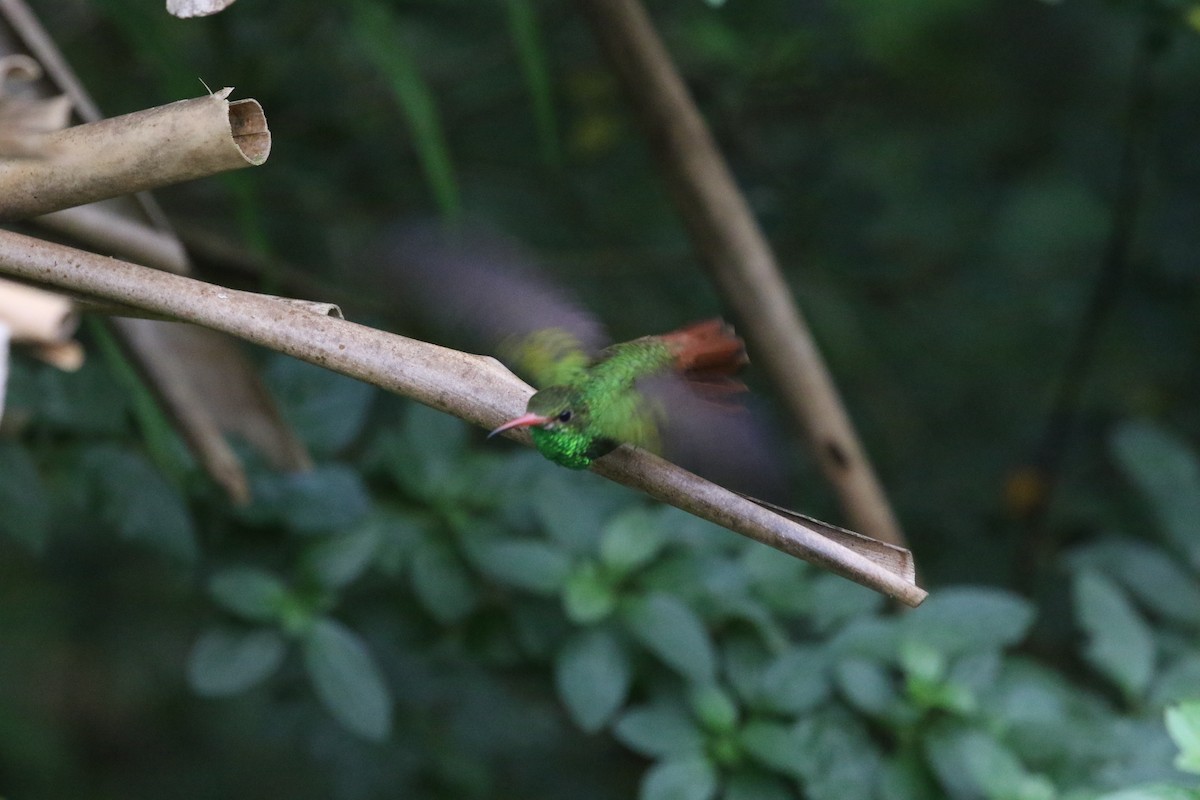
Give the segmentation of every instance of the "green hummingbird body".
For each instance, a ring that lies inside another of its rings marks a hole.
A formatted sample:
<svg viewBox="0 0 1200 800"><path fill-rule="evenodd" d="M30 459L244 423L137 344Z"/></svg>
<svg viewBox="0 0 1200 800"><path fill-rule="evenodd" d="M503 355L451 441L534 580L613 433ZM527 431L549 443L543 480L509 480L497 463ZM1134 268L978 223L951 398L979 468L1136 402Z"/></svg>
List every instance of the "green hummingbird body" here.
<svg viewBox="0 0 1200 800"><path fill-rule="evenodd" d="M742 343L721 320L707 320L667 334L645 337L607 347L590 360L571 334L561 330L539 331L513 349L517 363L523 364L541 390L529 398L527 413L496 429L492 434L515 427L528 427L535 446L546 458L571 469L583 469L624 442L656 450L658 446L658 421L666 411L638 385L644 379L671 372L729 375L746 362Z"/></svg>

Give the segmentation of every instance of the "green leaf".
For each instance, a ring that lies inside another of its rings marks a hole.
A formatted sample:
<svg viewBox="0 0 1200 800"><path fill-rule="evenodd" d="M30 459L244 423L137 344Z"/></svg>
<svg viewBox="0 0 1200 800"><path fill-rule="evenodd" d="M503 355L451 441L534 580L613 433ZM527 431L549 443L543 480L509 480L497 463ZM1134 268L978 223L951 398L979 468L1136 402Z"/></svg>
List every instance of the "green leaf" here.
<svg viewBox="0 0 1200 800"><path fill-rule="evenodd" d="M263 681L277 670L285 655L285 641L277 631L260 629L245 631L215 628L202 633L195 643L188 657L187 675L190 686L201 696L225 696L240 693Z"/></svg>
<svg viewBox="0 0 1200 800"><path fill-rule="evenodd" d="M404 26L389 5L368 0L355 0L351 5L351 23L357 48L386 79L408 123L409 133L427 180L444 217L452 219L459 215L461 204L458 187L445 137L432 93L413 62L406 45L407 35Z"/></svg>
<svg viewBox="0 0 1200 800"><path fill-rule="evenodd" d="M648 563L658 554L665 542L658 516L648 509L639 507L627 510L608 522L603 531L600 543L600 561L620 576L627 575Z"/></svg>
<svg viewBox="0 0 1200 800"><path fill-rule="evenodd" d="M532 103L539 144L544 162L552 167L560 163L558 127L554 110L551 75L538 27L536 8L530 0L506 0L510 32L515 44Z"/></svg>
<svg viewBox="0 0 1200 800"><path fill-rule="evenodd" d="M1072 585L1075 616L1089 639L1084 656L1099 671L1110 679L1130 697L1139 697L1144 692L1153 676L1156 657L1156 649L1151 630L1117 585L1107 578L1091 570L1084 570L1075 574Z"/></svg>
<svg viewBox="0 0 1200 800"><path fill-rule="evenodd" d="M615 738L630 749L650 758L673 757L702 752L705 742L705 737L692 718L681 705L666 701L660 701L651 705L634 708L621 715L613 729Z"/></svg>
<svg viewBox="0 0 1200 800"><path fill-rule="evenodd" d="M284 417L315 454L329 456L349 446L362 429L375 394L373 386L309 363L285 356L278 356L271 359L263 375L264 382L278 400Z"/></svg>
<svg viewBox="0 0 1200 800"><path fill-rule="evenodd" d="M35 552L41 551L50 528L50 502L34 464L24 449L15 443L0 442L0 510L0 535L10 537ZM0 347L7 347L7 343L0 343Z"/></svg>
<svg viewBox="0 0 1200 800"><path fill-rule="evenodd" d="M707 759L697 756L685 759L664 761L656 764L646 773L640 787L639 800L709 800L715 796L717 791L717 770Z"/></svg>
<svg viewBox="0 0 1200 800"><path fill-rule="evenodd" d="M815 575L809 578L811 596L809 613L812 624L818 630L824 632L835 630L851 620L874 612L881 608L884 601L882 595L857 584L835 575L824 573Z"/></svg>
<svg viewBox="0 0 1200 800"><path fill-rule="evenodd" d="M859 718L835 708L826 711L819 710L801 719L794 728L795 754L791 771L803 780L808 800L867 800L873 796L879 773L880 756Z"/></svg>
<svg viewBox="0 0 1200 800"><path fill-rule="evenodd" d="M306 551L303 566L306 574L322 587L329 589L341 588L351 583L361 576L371 564L379 546L379 532L375 526L364 526L355 531L344 535L328 537Z"/></svg>
<svg viewBox="0 0 1200 800"><path fill-rule="evenodd" d="M281 474L260 474L251 479L253 502L239 513L243 519L254 524L280 524L297 533L303 534L322 533L354 526L370 511L371 503L367 490L359 473L350 466L339 464L322 464L308 472Z"/></svg>
<svg viewBox="0 0 1200 800"><path fill-rule="evenodd" d="M1158 614L1186 625L1200 625L1200 584L1179 561L1160 549L1139 541L1125 539L1102 542L1082 548L1071 555L1070 564L1077 569L1087 567L1100 571L1121 585L1143 605Z"/></svg>
<svg viewBox="0 0 1200 800"><path fill-rule="evenodd" d="M477 591L469 575L459 559L449 546L435 538L430 538L418 545L413 553L410 569L412 584L417 597L429 613L442 624L449 624L462 620L474 610L477 602Z"/></svg>
<svg viewBox="0 0 1200 800"><path fill-rule="evenodd" d="M586 561L579 565L568 578L564 588L563 599L565 614L570 621L579 625L589 624L605 619L613 610L617 601L616 590L608 576L604 575L594 562Z"/></svg>
<svg viewBox="0 0 1200 800"><path fill-rule="evenodd" d="M1159 784L1132 788L1104 794L1093 799L1095 800L1197 800L1198 795L1196 791L1179 787Z"/></svg>
<svg viewBox="0 0 1200 800"><path fill-rule="evenodd" d="M1168 732L1180 751L1174 763L1179 770L1200 775L1200 701L1190 701L1165 710L1165 721Z"/></svg>
<svg viewBox="0 0 1200 800"><path fill-rule="evenodd" d="M556 469L542 477L534 487L533 510L543 529L548 536L561 544L570 552L581 556L594 554L601 532L601 523L610 512L611 504L605 496L581 484L577 473Z"/></svg>
<svg viewBox="0 0 1200 800"><path fill-rule="evenodd" d="M777 777L760 771L741 770L730 775L726 781L724 791L722 796L723 800L793 800L795 795L784 781Z"/></svg>
<svg viewBox="0 0 1200 800"><path fill-rule="evenodd" d="M827 664L820 648L805 646L798 646L777 657L763 673L758 699L764 708L787 714L802 714L814 708L828 697L830 688Z"/></svg>
<svg viewBox="0 0 1200 800"><path fill-rule="evenodd" d="M694 716L706 730L716 733L727 733L734 730L738 722L739 712L737 704L731 695L716 685L706 684L692 687L688 694L689 702Z"/></svg>
<svg viewBox="0 0 1200 800"><path fill-rule="evenodd" d="M710 683L715 679L716 663L714 647L704 624L695 612L675 596L661 593L654 593L630 600L623 608L623 616L627 628L642 645L682 675L697 683Z"/></svg>
<svg viewBox="0 0 1200 800"><path fill-rule="evenodd" d="M145 459L139 455L112 447L105 446L92 449L84 457L84 462L95 482L96 501L102 518L126 540L147 544L182 562L191 562L197 557L198 549L192 518L181 494Z"/></svg>
<svg viewBox="0 0 1200 800"><path fill-rule="evenodd" d="M220 570L211 577L208 585L209 593L219 605L236 615L253 622L271 622L277 620L288 600L289 590L282 580L275 575L256 568L241 566Z"/></svg>
<svg viewBox="0 0 1200 800"><path fill-rule="evenodd" d="M559 651L555 660L555 676L558 692L575 723L585 732L594 733L603 728L624 702L630 688L632 669L625 647L611 632L601 629L579 631Z"/></svg>
<svg viewBox="0 0 1200 800"><path fill-rule="evenodd" d="M928 646L949 657L986 649L1000 649L1015 644L1023 639L1033 621L1034 609L1029 602L1005 591L975 587L941 589L910 614L905 615L901 624L901 636Z"/></svg>
<svg viewBox="0 0 1200 800"><path fill-rule="evenodd" d="M800 777L801 742L794 728L780 723L761 720L752 720L746 724L741 733L741 740L744 750L759 763L776 771L792 777Z"/></svg>
<svg viewBox="0 0 1200 800"><path fill-rule="evenodd" d="M392 700L384 679L366 645L357 634L335 620L326 617L317 620L303 641L304 664L315 690L325 708L347 729L369 740L380 741L389 736L392 720Z"/></svg>
<svg viewBox="0 0 1200 800"><path fill-rule="evenodd" d="M554 595L561 589L567 580L571 565L568 556L555 546L544 542L532 540L507 539L485 543L478 548L474 560L478 569L496 581L537 594Z"/></svg>
<svg viewBox="0 0 1200 800"><path fill-rule="evenodd" d="M1053 785L1045 778L1028 773L1012 752L983 731L956 727L948 727L932 734L925 741L928 759L938 777L951 794L972 794L981 793L986 797L1001 800L1016 798L1023 800L1052 800L1056 795Z"/></svg>
<svg viewBox="0 0 1200 800"><path fill-rule="evenodd" d="M898 701L898 696L891 678L885 668L878 663L864 659L847 659L838 663L834 669L834 677L840 693L854 709L869 716L883 717L893 710Z"/></svg>
<svg viewBox="0 0 1200 800"><path fill-rule="evenodd" d="M1120 469L1144 494L1161 526L1161 534L1187 556L1193 567L1200 567L1200 465L1194 452L1178 437L1147 421L1135 420L1122 423L1112 435L1111 448Z"/></svg>

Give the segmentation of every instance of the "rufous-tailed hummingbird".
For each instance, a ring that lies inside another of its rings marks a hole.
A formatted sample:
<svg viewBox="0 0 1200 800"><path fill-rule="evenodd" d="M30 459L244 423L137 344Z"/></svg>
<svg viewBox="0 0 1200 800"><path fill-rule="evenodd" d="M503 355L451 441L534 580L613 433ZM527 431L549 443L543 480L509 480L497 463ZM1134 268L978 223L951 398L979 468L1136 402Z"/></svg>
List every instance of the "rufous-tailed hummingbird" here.
<svg viewBox="0 0 1200 800"><path fill-rule="evenodd" d="M526 413L492 430L489 437L510 429L528 428L536 448L548 459L572 469L584 469L623 442L659 450L659 421L667 412L658 398L646 390L646 380L659 376L678 374L708 391L739 387L731 378L747 361L743 343L721 319L710 319L662 335L648 336L604 348L593 359L570 333L561 329L537 330L515 347L539 391L529 399Z"/></svg>
<svg viewBox="0 0 1200 800"><path fill-rule="evenodd" d="M467 336L464 344L494 353L540 390L530 400L526 413L497 430L528 427L539 450L550 459L567 467L584 468L622 441L652 449L710 479L761 496L780 496L783 471L777 448L761 419L730 398L728 389L742 386L729 376L747 361L741 340L720 320L703 321L669 333L612 345L603 325L535 267L529 253L510 239L467 227L449 233L434 226L417 224L396 229L365 262L378 265L381 289L406 317L437 326L441 332ZM612 284L612 291L625 292L634 288Z"/></svg>

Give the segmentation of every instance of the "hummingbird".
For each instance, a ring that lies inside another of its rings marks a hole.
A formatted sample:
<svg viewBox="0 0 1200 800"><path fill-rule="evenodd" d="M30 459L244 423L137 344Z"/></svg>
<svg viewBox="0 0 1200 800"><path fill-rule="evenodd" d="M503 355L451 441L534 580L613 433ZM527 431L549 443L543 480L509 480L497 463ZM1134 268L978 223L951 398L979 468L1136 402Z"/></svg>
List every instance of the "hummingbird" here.
<svg viewBox="0 0 1200 800"><path fill-rule="evenodd" d="M573 334L560 328L535 331L510 350L523 365L540 389L529 399L526 412L489 432L489 438L510 429L528 428L537 451L553 462L572 469L583 469L624 442L653 450L660 449L659 425L666 415L661 390L654 391L648 379L679 375L703 394L714 395L745 388L731 377L748 362L743 341L721 319L709 319L663 334L644 337L606 347L592 358Z"/></svg>
<svg viewBox="0 0 1200 800"><path fill-rule="evenodd" d="M465 225L451 231L429 224L412 223L392 229L362 261L374 274L376 287L410 321L423 322L494 354L538 389L528 402L526 413L501 425L489 435L527 427L540 454L565 467L582 470L623 442L661 453L679 465L732 488L782 498L785 472L776 436L761 414L753 413L735 395L746 387L732 376L747 362L745 347L729 325L713 318L665 333L613 344L601 321L537 268L534 257L511 238Z"/></svg>

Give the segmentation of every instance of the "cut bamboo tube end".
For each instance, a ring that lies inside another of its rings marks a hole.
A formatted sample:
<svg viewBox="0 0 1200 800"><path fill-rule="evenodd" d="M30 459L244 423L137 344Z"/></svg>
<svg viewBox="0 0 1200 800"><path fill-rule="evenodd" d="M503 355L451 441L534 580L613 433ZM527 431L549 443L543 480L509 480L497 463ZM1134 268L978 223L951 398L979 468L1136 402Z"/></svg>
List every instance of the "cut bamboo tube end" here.
<svg viewBox="0 0 1200 800"><path fill-rule="evenodd" d="M261 106L254 100L227 101L231 88L213 94L53 132L43 136L45 158L0 161L0 220L22 219L117 196L187 181L239 168L261 165L269 156L271 138Z"/></svg>

